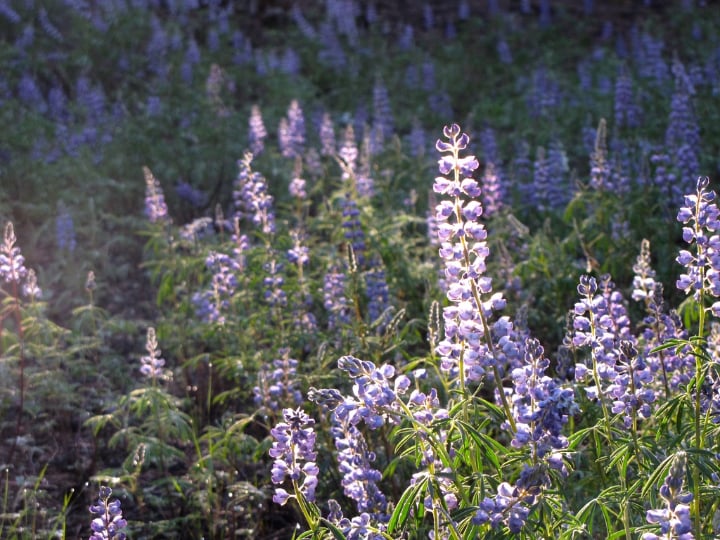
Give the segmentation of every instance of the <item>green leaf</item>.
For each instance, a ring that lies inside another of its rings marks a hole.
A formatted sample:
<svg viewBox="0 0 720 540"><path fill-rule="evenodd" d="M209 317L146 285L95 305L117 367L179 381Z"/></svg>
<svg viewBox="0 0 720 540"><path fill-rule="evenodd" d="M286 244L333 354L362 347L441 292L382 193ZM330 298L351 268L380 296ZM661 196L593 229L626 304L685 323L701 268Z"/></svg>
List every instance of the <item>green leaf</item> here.
<svg viewBox="0 0 720 540"><path fill-rule="evenodd" d="M389 520L387 532L391 535L399 528L404 527L411 509L416 502L420 491L424 492L427 488L429 480L429 476L425 475L414 485L409 486L405 491L398 502Z"/></svg>

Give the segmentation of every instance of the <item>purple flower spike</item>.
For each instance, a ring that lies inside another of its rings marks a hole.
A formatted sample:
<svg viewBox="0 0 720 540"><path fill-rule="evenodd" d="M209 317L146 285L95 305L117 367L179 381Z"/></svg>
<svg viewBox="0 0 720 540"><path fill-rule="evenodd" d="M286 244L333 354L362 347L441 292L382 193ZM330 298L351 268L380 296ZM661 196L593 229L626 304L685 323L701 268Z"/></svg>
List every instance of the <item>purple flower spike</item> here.
<svg viewBox="0 0 720 540"><path fill-rule="evenodd" d="M112 489L105 486L101 486L97 504L90 506L89 511L96 516L91 523L91 528L93 533L88 540L125 540L126 536L122 531L127 525L127 521L123 519L120 501L116 499L110 500L112 493Z"/></svg>
<svg viewBox="0 0 720 540"><path fill-rule="evenodd" d="M305 496L309 502L315 502L315 491L318 481L319 469L315 462L316 458L316 453L314 449L316 436L313 427L315 421L300 409L285 408L283 412L283 422L278 423L271 431L274 441L268 454L275 460L272 468L271 479L274 484L282 484L286 477L291 479L294 488ZM284 488L277 488L273 500L277 503L283 505L292 497Z"/></svg>

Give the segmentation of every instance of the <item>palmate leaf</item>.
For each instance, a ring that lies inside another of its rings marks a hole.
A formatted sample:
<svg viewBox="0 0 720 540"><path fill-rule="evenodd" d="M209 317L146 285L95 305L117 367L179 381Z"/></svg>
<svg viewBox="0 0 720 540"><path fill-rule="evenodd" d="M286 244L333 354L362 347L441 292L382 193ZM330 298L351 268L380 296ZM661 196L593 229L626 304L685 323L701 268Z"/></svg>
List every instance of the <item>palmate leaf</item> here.
<svg viewBox="0 0 720 540"><path fill-rule="evenodd" d="M497 441L483 433L471 425L463 421L457 421L462 431L469 436L477 445L483 451L483 455L489 460L498 472L501 468L500 460L498 457L507 453L507 449Z"/></svg>
<svg viewBox="0 0 720 540"><path fill-rule="evenodd" d="M429 480L429 476L425 475L415 484L408 487L399 500L390 518L387 531L392 536L398 529L402 529L406 523L411 510L418 502L418 497L426 491Z"/></svg>

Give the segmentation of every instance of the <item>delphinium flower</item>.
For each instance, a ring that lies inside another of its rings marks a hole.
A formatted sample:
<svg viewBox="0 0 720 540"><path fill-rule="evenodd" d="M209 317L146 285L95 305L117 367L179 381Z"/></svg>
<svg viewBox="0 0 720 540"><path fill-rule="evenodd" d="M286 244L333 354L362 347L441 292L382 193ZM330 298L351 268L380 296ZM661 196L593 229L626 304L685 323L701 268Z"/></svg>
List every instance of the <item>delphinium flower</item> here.
<svg viewBox="0 0 720 540"><path fill-rule="evenodd" d="M540 198L544 200L545 207L555 210L563 209L572 197L572 190L567 180L568 166L568 159L564 147L560 141L552 140L549 145L546 152L547 182Z"/></svg>
<svg viewBox="0 0 720 540"><path fill-rule="evenodd" d="M144 176L146 185L145 200L145 215L151 223L164 223L169 221L168 209L164 198L164 194L159 182L154 176L148 167L143 167Z"/></svg>
<svg viewBox="0 0 720 540"><path fill-rule="evenodd" d="M391 315L389 310L390 306L389 299L389 290L385 273L381 263L377 260L373 260L364 276L365 280L366 293L368 301L367 305L369 322L377 326L378 332L382 332L386 327Z"/></svg>
<svg viewBox="0 0 720 540"><path fill-rule="evenodd" d="M346 276L338 266L331 266L325 275L323 281L323 304L327 314L327 326L329 331L338 330L351 322L351 311L345 289L346 285Z"/></svg>
<svg viewBox="0 0 720 540"><path fill-rule="evenodd" d="M57 205L56 230L56 245L59 250L65 250L70 253L74 251L77 245L74 224L72 217L67 208L62 201L59 201Z"/></svg>
<svg viewBox="0 0 720 540"><path fill-rule="evenodd" d="M264 141L267 136L267 132L263 120L260 108L258 105L252 105L248 123L248 139L250 152L256 156L261 154L264 149Z"/></svg>
<svg viewBox="0 0 720 540"><path fill-rule="evenodd" d="M89 507L90 513L96 516L92 521L90 526L93 532L88 540L125 540L126 535L121 531L127 527L127 522L122 515L121 502L117 499L111 500L112 493L112 489L105 486L101 486L99 492L99 497L97 503Z"/></svg>
<svg viewBox="0 0 720 540"><path fill-rule="evenodd" d="M394 133L394 120L388 91L382 80L378 77L375 81L373 89L373 126L379 136L378 144L381 145L392 137Z"/></svg>
<svg viewBox="0 0 720 540"><path fill-rule="evenodd" d="M161 356L161 350L159 349L155 330L152 326L147 329L146 350L148 354L140 359L141 362L140 371L147 379L156 380L164 377L166 370L164 369L165 361Z"/></svg>
<svg viewBox="0 0 720 540"><path fill-rule="evenodd" d="M321 145L320 154L324 156L334 156L336 153L336 145L334 127L330 113L325 112L322 117L319 134Z"/></svg>
<svg viewBox="0 0 720 540"><path fill-rule="evenodd" d="M489 254L486 238L487 234L479 219L483 211L481 203L476 199L480 194L478 183L470 176L479 165L475 156L460 157L460 152L467 147L470 138L462 132L457 124L444 128L444 135L450 142L438 140L436 147L443 155L439 162L439 169L442 176L436 177L433 188L435 193L451 198L437 204L438 236L441 242L440 255L445 262L445 274L449 304L442 310L445 326L445 337L437 346L442 371L458 377L462 386L467 381L479 381L488 369L497 370L489 320L493 312L503 308L505 303L501 293L492 293L492 279L485 275L485 260Z"/></svg>
<svg viewBox="0 0 720 540"><path fill-rule="evenodd" d="M716 233L720 228L720 212L715 201L716 193L709 189L709 178L702 177L697 180L696 194L685 196L685 206L680 208L677 218L683 225L683 240L689 244L694 245L693 253L687 250L680 250L677 260L685 269L685 273L681 274L676 283L677 287L687 293L692 292L694 299L701 304L701 309L707 309L703 302L707 295L716 298L720 297L720 236ZM720 301L716 301L709 308L716 317L720 317Z"/></svg>
<svg viewBox="0 0 720 540"><path fill-rule="evenodd" d="M302 494L307 501L315 502L315 492L318 481L319 468L315 462L317 454L314 448L316 437L313 427L316 422L299 408L297 409L285 408L283 412L283 421L279 423L270 431L274 441L268 454L274 459L271 475L272 484L283 484L286 478L290 479L293 485L293 494L280 487L276 488L273 498L274 502L283 505L297 494Z"/></svg>
<svg viewBox="0 0 720 540"><path fill-rule="evenodd" d="M240 268L237 260L223 253L211 251L206 258L206 268L212 272L211 282L208 288L193 295L192 301L195 306L196 314L200 319L207 323L217 323L223 325L226 321L225 312L230 306L231 300L238 286L237 277Z"/></svg>
<svg viewBox="0 0 720 540"><path fill-rule="evenodd" d="M659 491L660 497L666 503L664 508L648 510L646 516L647 522L660 526L660 534L652 533L644 533L640 540L691 540L695 538L692 532L692 523L689 504L693 499L693 494L682 490L686 473L686 453L682 450L674 456L665 480Z"/></svg>
<svg viewBox="0 0 720 540"><path fill-rule="evenodd" d="M277 412L282 408L289 405L298 405L302 402L303 398L298 386L297 372L298 360L290 358L291 349L284 347L277 351L280 357L273 360L272 367L264 363L258 374L258 384L253 388L254 402L259 408Z"/></svg>
<svg viewBox="0 0 720 540"><path fill-rule="evenodd" d="M237 216L241 219L250 219L265 235L274 234L275 230L275 215L273 205L273 198L268 192L267 182L261 174L252 170L251 165L253 157L252 153L246 153L242 160L238 160L239 171L234 186L233 196Z"/></svg>

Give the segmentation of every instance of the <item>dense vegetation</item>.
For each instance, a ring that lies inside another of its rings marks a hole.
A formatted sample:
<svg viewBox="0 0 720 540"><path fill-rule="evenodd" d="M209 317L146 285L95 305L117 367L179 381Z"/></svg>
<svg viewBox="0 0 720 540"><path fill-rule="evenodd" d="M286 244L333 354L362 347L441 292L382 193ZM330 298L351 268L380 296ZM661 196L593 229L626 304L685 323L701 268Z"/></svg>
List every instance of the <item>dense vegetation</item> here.
<svg viewBox="0 0 720 540"><path fill-rule="evenodd" d="M713 188L720 152L720 9L697 1L655 7L655 2L465 1L396 3L355 0L285 3L187 0L0 1L1 178L0 455L3 464L1 538L449 538L684 539L720 537L720 216Z"/></svg>

